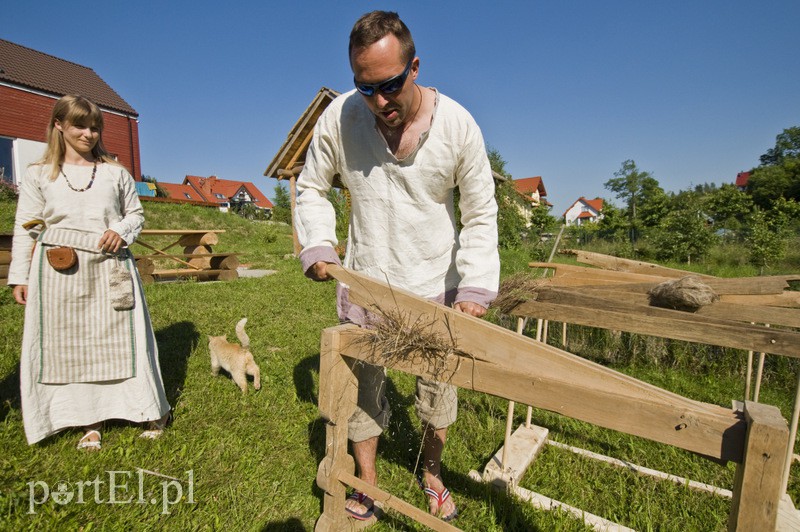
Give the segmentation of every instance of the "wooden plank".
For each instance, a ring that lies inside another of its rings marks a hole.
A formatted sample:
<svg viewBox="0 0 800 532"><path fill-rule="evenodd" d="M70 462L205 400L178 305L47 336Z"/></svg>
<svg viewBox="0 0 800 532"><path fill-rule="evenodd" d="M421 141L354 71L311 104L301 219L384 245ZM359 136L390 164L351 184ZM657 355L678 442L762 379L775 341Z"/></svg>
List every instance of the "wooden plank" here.
<svg viewBox="0 0 800 532"><path fill-rule="evenodd" d="M563 254L571 254L576 256L578 262L609 270L624 272L654 275L671 278L681 278L687 275L694 275L703 278L712 278L713 276L671 268L651 263L623 258L592 252L581 250L574 250L564 249L559 252Z"/></svg>
<svg viewBox="0 0 800 532"><path fill-rule="evenodd" d="M500 482L509 486L516 486L546 443L549 429L533 425L529 426L520 425L507 440L507 444L500 448L484 467L483 478L485 482Z"/></svg>
<svg viewBox="0 0 800 532"><path fill-rule="evenodd" d="M137 240L136 243L145 247L151 250L164 257L194 269L196 269L187 262L180 259L169 254L162 250L160 250L140 240Z"/></svg>
<svg viewBox="0 0 800 532"><path fill-rule="evenodd" d="M744 414L747 422L746 445L742 464L738 465L734 482L732 507L728 523L729 530L742 531L760 530L767 531L775 530L782 491L782 478L784 461L788 444L788 428L777 407L745 401Z"/></svg>
<svg viewBox="0 0 800 532"><path fill-rule="evenodd" d="M429 301L337 265L328 265L328 273L349 287L349 300L373 312L401 311L411 324L420 319L430 326L430 331L451 337L457 346L468 345L470 356L535 374L558 380L568 374L578 382L600 382L608 391L646 400L685 401L688 406L695 406L694 402L556 348L490 324L482 320Z"/></svg>
<svg viewBox="0 0 800 532"><path fill-rule="evenodd" d="M748 305L768 306L788 308L800 308L800 292L796 291L786 291L782 293L774 295L721 295L721 301L737 304Z"/></svg>
<svg viewBox="0 0 800 532"><path fill-rule="evenodd" d="M728 327L733 335L751 332L756 332L758 342L765 341L761 333L765 332L765 328L758 324L768 323L772 325L786 324L782 322L800 321L800 312L789 313L793 309L768 309L761 315L748 311L747 316L746 324L740 323L735 319L721 312L710 315L701 311L718 304L708 305L695 312L667 309L646 304L631 303L629 299L625 298L625 294L636 296L641 295L607 290L602 291L585 289L581 290L557 288L538 287L532 299L541 303L549 303L579 307L595 310L599 308L609 311L632 314L632 319L642 316L658 317L672 321L688 321L694 324L720 325ZM800 339L796 332L786 331L790 333L789 340ZM763 318L768 314L780 319L777 321L770 321ZM638 301L647 301L647 295ZM732 306L728 304L721 305L726 308ZM768 339L770 345L775 343ZM616 295L622 293L622 298ZM781 313L788 314L784 317Z"/></svg>
<svg viewBox="0 0 800 532"><path fill-rule="evenodd" d="M800 309L784 308L759 305L746 305L725 302L721 300L713 304L704 306L691 314L696 315L738 321L749 323L768 323L774 326L779 325L791 327L800 327ZM577 289L570 287L561 287L560 290L573 290L578 293L639 305L649 306L649 297L645 294L632 293L605 288L585 288ZM759 297L757 296L745 296L749 297Z"/></svg>
<svg viewBox="0 0 800 532"><path fill-rule="evenodd" d="M377 487L367 483L352 474L340 474L339 477L341 481L368 495L375 501L379 503L384 507L390 508L409 517L435 531L440 532L453 532L461 530L451 524L440 519L404 501Z"/></svg>
<svg viewBox="0 0 800 532"><path fill-rule="evenodd" d="M237 279L239 276L237 270L200 270L178 269L172 270L155 270L151 275L158 280L165 279L191 276L195 277L199 280L211 280L228 281Z"/></svg>
<svg viewBox="0 0 800 532"><path fill-rule="evenodd" d="M320 347L320 365L318 406L321 415L326 421L326 453L318 468L316 480L318 486L324 490L323 503L323 512L316 524L316 531L331 531L347 530L348 520L345 508L346 488L338 478L347 473L352 474L355 469L354 459L347 453L347 422L355 409L357 397L357 383L352 364L340 355L340 331L332 328L323 330Z"/></svg>
<svg viewBox="0 0 800 532"><path fill-rule="evenodd" d="M670 279L656 276L597 269L565 264L530 262L530 267L555 269L556 273L550 280L554 285L586 285L597 284L599 289L604 284L612 284L616 290L625 290L640 293L646 293L656 284ZM800 280L800 274L787 275L732 278L707 277L702 279L703 283L709 286L718 294L762 295L767 294L781 294L788 286L788 281Z"/></svg>
<svg viewBox="0 0 800 532"><path fill-rule="evenodd" d="M532 268L544 268L556 270L554 277L573 277L595 279L599 282L604 281L626 283L648 282L659 283L670 279L671 278L657 275L625 272L586 267L569 264L546 262L531 262L527 265Z"/></svg>
<svg viewBox="0 0 800 532"><path fill-rule="evenodd" d="M210 253L200 252L198 253L169 253L170 256L182 258L219 257L239 256L242 253L234 252L228 253L224 252ZM134 259L143 259L164 258L163 255L157 254L135 254ZM204 246L196 246L191 249L201 248L201 250L209 249Z"/></svg>
<svg viewBox="0 0 800 532"><path fill-rule="evenodd" d="M712 322L708 319L670 319L658 316L640 315L603 309L600 313L597 308L591 308L534 301L527 301L517 306L511 314L518 316L533 317L575 324L680 340L796 357L800 357L800 333L782 330L764 328L738 323L727 325Z"/></svg>
<svg viewBox="0 0 800 532"><path fill-rule="evenodd" d="M0 250L0 264L10 264L12 255L10 250Z"/></svg>
<svg viewBox="0 0 800 532"><path fill-rule="evenodd" d="M0 233L0 250L6 250L10 251L12 248L13 237L13 233Z"/></svg>
<svg viewBox="0 0 800 532"><path fill-rule="evenodd" d="M701 491L727 498L732 498L732 491L727 489L700 482L690 480L686 478L666 473L629 462L565 444L549 439L546 444L555 447L571 452L580 456L610 464L614 466L630 470L642 475L649 476L663 480L667 480L681 486L685 486L696 491Z"/></svg>
<svg viewBox="0 0 800 532"><path fill-rule="evenodd" d="M7 278L10 266L7 264L0 264L0 277Z"/></svg>
<svg viewBox="0 0 800 532"><path fill-rule="evenodd" d="M176 229L145 229L140 232L140 235L183 235L202 234L213 233L218 234L225 233L225 230L214 230L212 229L208 230Z"/></svg>
<svg viewBox="0 0 800 532"><path fill-rule="evenodd" d="M746 425L740 415L731 409L689 400L676 394L670 394L675 400L669 401L663 397L649 398L643 395L636 397L609 391L599 374L595 380L575 379L565 370L558 379L527 368L523 371L515 366L502 366L488 361L467 356L449 355L445 361L446 369L437 379L461 387L493 395L554 412L603 427L667 444L721 460L741 461ZM342 351L344 355L428 378L432 377L431 371L417 360L406 358L383 359L373 353L366 352L357 339L359 335L369 334L365 330L351 328L342 331Z"/></svg>
<svg viewBox="0 0 800 532"><path fill-rule="evenodd" d="M448 360L448 377L457 365L461 373L453 372L452 383L562 413L588 422L645 437L711 456L734 460L741 458L741 438L736 438L736 415L731 410L690 400L598 365L571 354L446 307L426 300L338 266L329 266L329 273L349 287L351 302L374 311L402 310L412 324L418 318L432 331L452 337L458 349L469 349L465 357L454 357L459 361ZM403 370L416 375L427 374L431 369L417 362L410 367L402 366ZM404 362L377 360L382 365L396 365ZM361 354L354 348L355 354L345 353L369 359L370 354Z"/></svg>

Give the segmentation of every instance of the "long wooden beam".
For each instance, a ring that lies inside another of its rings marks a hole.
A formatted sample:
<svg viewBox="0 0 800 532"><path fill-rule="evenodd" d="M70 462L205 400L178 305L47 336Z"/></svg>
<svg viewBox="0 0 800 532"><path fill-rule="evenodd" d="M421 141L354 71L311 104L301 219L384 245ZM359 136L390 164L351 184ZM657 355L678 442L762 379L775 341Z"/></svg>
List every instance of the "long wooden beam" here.
<svg viewBox="0 0 800 532"><path fill-rule="evenodd" d="M617 312L613 310L593 308L547 302L527 301L517 306L511 313L517 316L533 317L575 324L686 341L782 355L800 358L800 333L770 328L752 326L739 323L727 325L712 322L708 319L671 319L660 316L633 314L629 312Z"/></svg>
<svg viewBox="0 0 800 532"><path fill-rule="evenodd" d="M671 402L662 397L648 398L644 396L635 397L610 391L604 386L600 375L593 381L575 379L566 371L558 380L549 375L531 374L529 368L524 372L517 367L510 367L466 356L450 355L446 361L446 369L437 378L460 387L494 395L554 412L600 426L668 444L720 460L741 462L746 424L739 414L730 409L689 400L673 394L675 400ZM370 332L361 329L351 328L342 332L342 355L429 378L434 377L429 367L409 358L381 358L363 347L358 338Z"/></svg>
<svg viewBox="0 0 800 532"><path fill-rule="evenodd" d="M766 323L790 327L800 327L800 309L786 308L762 305L733 303L726 302L727 297L723 297L720 301L702 307L690 314L697 316L702 316L751 323ZM579 294L598 297L608 300L618 301L632 305L649 306L649 297L645 294L620 291L612 288L584 288L576 289L568 287L559 287L559 290L569 290Z"/></svg>
<svg viewBox="0 0 800 532"><path fill-rule="evenodd" d="M656 284L671 279L658 276L603 270L567 264L532 262L528 265L533 268L544 268L555 269L556 274L551 280L553 284L594 285L613 284L615 289L644 293L648 291ZM720 295L725 294L758 295L769 294L781 294L788 286L788 281L800 280L800 274L789 275L729 278L703 278L702 282L710 287Z"/></svg>
<svg viewBox="0 0 800 532"><path fill-rule="evenodd" d="M431 330L451 337L458 348L465 350L463 356L450 355L447 373L454 384L551 410L602 426L620 430L724 460L740 461L743 423L730 409L691 400L619 373L571 354L384 284L357 273L333 266L328 271L348 286L350 301L372 311L386 313L395 309L405 312L411 324L418 319L429 319ZM349 340L342 340L342 354L368 360L381 354L364 352L363 344L354 340L363 330L348 330ZM432 370L414 361L402 370L415 374ZM404 361L392 360L385 364L404 364Z"/></svg>
<svg viewBox="0 0 800 532"><path fill-rule="evenodd" d="M624 272L654 275L671 278L679 278L689 275L693 275L703 278L712 278L713 276L680 270L646 262L628 259L582 250L576 250L564 249L559 253L575 255L578 262L609 270Z"/></svg>
<svg viewBox="0 0 800 532"><path fill-rule="evenodd" d="M420 319L430 326L430 330L446 337L452 338L456 346L469 345L469 356L525 372L557 380L566 375L578 382L598 382L607 390L634 399L674 401L685 401L688 406L695 406L694 402L572 354L493 325L485 321L437 304L352 271L330 264L327 272L349 287L349 298L351 302L373 312L386 314L392 311L402 311L408 323L413 323Z"/></svg>

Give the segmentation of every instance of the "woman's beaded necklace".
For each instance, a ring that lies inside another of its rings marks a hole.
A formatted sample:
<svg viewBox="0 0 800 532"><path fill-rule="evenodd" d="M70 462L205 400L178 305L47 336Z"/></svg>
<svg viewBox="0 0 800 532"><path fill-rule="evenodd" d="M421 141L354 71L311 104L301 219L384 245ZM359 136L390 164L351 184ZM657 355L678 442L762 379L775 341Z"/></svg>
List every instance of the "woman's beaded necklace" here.
<svg viewBox="0 0 800 532"><path fill-rule="evenodd" d="M59 170L60 168L61 173L64 177L67 184L70 189L76 192L83 192L91 188L93 184L95 178L97 166L97 162L95 159L93 169L90 180L87 186L83 188L79 189L75 188L70 182L68 178L63 169L63 165L59 165Z"/></svg>

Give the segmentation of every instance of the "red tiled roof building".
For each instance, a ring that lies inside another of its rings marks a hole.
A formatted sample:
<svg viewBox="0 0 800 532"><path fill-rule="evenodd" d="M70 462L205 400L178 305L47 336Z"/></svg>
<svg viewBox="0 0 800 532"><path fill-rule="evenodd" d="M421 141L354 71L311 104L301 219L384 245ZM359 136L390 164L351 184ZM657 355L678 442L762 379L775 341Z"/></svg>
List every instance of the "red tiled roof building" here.
<svg viewBox="0 0 800 532"><path fill-rule="evenodd" d="M105 126L103 137L105 147L122 164L128 169L137 181L141 179L141 169L138 133L138 113L92 69L75 63L4 40L0 38L0 163L5 181L17 183L28 165L42 157L46 144L46 132L52 109L57 99L67 94L80 94L95 102L102 109Z"/></svg>

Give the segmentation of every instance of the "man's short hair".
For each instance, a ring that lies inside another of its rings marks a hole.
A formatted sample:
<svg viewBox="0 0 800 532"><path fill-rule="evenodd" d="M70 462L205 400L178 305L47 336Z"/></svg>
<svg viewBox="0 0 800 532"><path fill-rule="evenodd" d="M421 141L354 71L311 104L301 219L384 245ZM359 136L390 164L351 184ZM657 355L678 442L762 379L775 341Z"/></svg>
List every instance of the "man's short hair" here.
<svg viewBox="0 0 800 532"><path fill-rule="evenodd" d="M415 57L416 53L413 39L409 30L396 12L381 11L377 10L365 14L356 21L351 32L348 53L351 58L354 49L367 47L382 39L389 34L393 34L400 43L403 56L402 61L406 63Z"/></svg>

